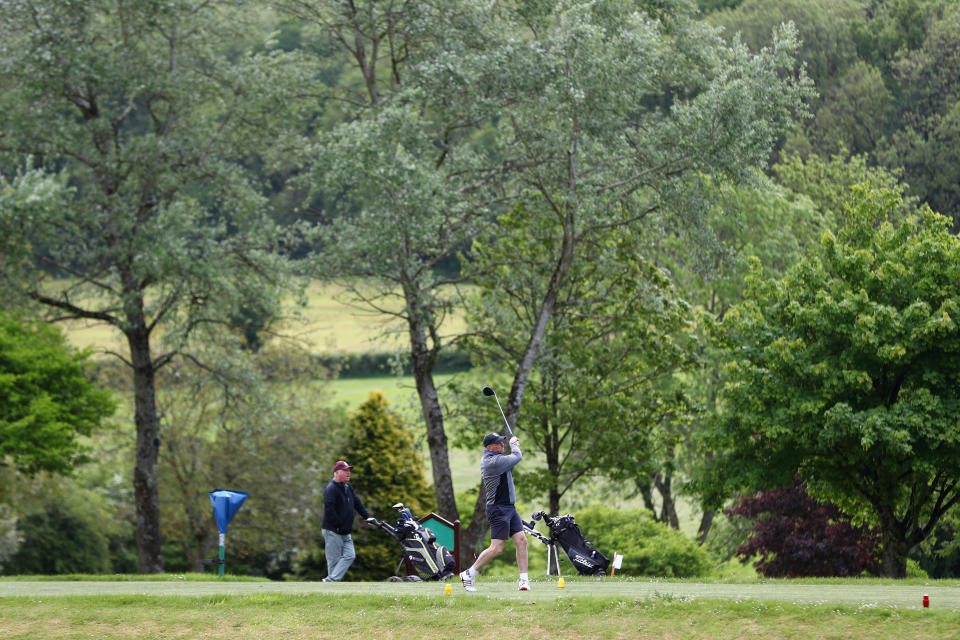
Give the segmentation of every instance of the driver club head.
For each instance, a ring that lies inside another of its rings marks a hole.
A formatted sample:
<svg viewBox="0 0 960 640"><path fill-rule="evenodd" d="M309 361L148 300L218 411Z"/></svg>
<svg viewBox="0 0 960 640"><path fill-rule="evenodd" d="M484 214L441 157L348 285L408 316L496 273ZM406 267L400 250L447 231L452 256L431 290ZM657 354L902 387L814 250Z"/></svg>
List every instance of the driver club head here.
<svg viewBox="0 0 960 640"><path fill-rule="evenodd" d="M482 389L483 394L486 396L494 396L508 432L512 436L514 435L513 431L508 422L494 390L489 386L484 386Z"/></svg>

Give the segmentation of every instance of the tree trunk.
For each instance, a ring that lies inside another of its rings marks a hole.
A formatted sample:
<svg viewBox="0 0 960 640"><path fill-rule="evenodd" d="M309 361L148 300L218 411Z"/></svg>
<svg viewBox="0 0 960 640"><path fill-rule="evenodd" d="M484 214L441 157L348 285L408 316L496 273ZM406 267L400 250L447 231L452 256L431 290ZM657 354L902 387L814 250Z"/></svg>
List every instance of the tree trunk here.
<svg viewBox="0 0 960 640"><path fill-rule="evenodd" d="M416 371L419 367L415 366L415 379L423 413L427 428L427 438L431 461L435 493L439 515L452 521L459 518L450 468L447 439L444 427L442 412L431 372Z"/></svg>
<svg viewBox="0 0 960 640"><path fill-rule="evenodd" d="M160 516L158 491L159 419L156 405L155 370L150 351L149 332L141 315L126 333L130 349L134 380L136 440L136 458L134 472L134 492L136 512L136 532L138 563L138 571L143 574L162 573L163 569L160 530Z"/></svg>
<svg viewBox="0 0 960 640"><path fill-rule="evenodd" d="M655 521L657 516L653 499L652 490L652 481L645 478L635 478L634 481L645 508L650 511Z"/></svg>
<svg viewBox="0 0 960 640"><path fill-rule="evenodd" d="M466 568L471 566L481 551L480 547L484 540L488 525L485 512L485 499L482 484L478 484L479 495L474 507L474 511L470 523L465 529L461 529L461 568Z"/></svg>
<svg viewBox="0 0 960 640"><path fill-rule="evenodd" d="M884 541L881 559L881 572L882 576L890 578L902 578L906 577L906 562L908 550L905 544L895 542Z"/></svg>
<svg viewBox="0 0 960 640"><path fill-rule="evenodd" d="M660 521L668 524L675 529L679 529L679 520L676 510L675 501L672 495L672 475L669 471L663 474L659 473L654 475L654 484L661 496L662 501Z"/></svg>
<svg viewBox="0 0 960 640"><path fill-rule="evenodd" d="M411 362L426 427L428 446L431 460L438 514L452 521L459 519L450 469L447 439L445 432L442 412L432 374L435 353L430 350L426 337L426 328L418 319L417 304L408 293L408 308L410 312L409 330L411 343Z"/></svg>
<svg viewBox="0 0 960 640"><path fill-rule="evenodd" d="M906 576L906 563L907 555L912 545L907 540L905 524L898 519L891 509L878 509L880 513L880 531L882 543L880 566L881 576L891 578L902 578Z"/></svg>
<svg viewBox="0 0 960 640"><path fill-rule="evenodd" d="M549 490L549 495L548 499L549 507L549 513L552 515L559 515L559 503L560 495L557 487L557 483L553 482Z"/></svg>
<svg viewBox="0 0 960 640"><path fill-rule="evenodd" d="M715 511L711 509L704 509L701 519L696 538L697 543L701 544L705 543L710 530L712 526L712 522L715 514Z"/></svg>
<svg viewBox="0 0 960 640"><path fill-rule="evenodd" d="M561 439L556 419L556 411L554 410L551 417L553 418L549 427L549 436L544 439L544 451L551 482L548 493L548 501L549 515L559 515L559 502L561 495L559 485L561 458ZM556 408L557 394L556 385L554 385L552 398Z"/></svg>

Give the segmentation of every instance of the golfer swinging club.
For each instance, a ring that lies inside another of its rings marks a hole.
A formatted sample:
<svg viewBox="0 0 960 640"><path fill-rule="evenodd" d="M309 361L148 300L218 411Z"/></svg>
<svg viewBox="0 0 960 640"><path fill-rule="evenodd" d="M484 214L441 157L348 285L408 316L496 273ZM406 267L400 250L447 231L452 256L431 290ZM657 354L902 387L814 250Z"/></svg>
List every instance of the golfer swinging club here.
<svg viewBox="0 0 960 640"><path fill-rule="evenodd" d="M513 453L504 455L504 437L490 432L482 439L485 449L481 461L482 489L485 493L487 518L490 524L491 536L491 545L482 552L471 567L459 574L465 591L476 592L475 582L481 568L503 551L507 538L512 539L516 547L517 564L520 573L518 587L520 591L530 590L528 571L527 542L520 517L514 505L516 497L511 469L523 459L516 435L509 440Z"/></svg>

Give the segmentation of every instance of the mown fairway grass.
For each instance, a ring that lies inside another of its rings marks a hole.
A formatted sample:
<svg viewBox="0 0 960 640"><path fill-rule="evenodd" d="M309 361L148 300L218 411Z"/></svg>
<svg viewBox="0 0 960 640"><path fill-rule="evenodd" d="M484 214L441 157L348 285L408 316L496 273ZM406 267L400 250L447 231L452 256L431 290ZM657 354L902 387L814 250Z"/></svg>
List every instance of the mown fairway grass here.
<svg viewBox="0 0 960 640"><path fill-rule="evenodd" d="M544 578L534 581L533 592L517 593L514 581L481 580L478 594L466 594L455 582L453 596L444 596L442 584L201 582L58 582L0 581L0 637L30 639L63 638L254 638L268 640L294 638L543 638L792 638L936 639L960 637L960 591L954 582L933 584L844 581L725 584L568 578L566 589L558 590L554 581ZM921 593L930 593L934 607L926 611L920 608Z"/></svg>

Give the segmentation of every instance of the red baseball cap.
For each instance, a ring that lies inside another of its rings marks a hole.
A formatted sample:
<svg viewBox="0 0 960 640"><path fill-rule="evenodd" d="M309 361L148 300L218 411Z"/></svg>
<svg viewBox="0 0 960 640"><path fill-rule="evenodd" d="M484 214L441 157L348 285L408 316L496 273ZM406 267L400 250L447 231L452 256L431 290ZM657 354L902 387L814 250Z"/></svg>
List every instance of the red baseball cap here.
<svg viewBox="0 0 960 640"><path fill-rule="evenodd" d="M334 471L345 470L353 467L344 461L340 460L335 463L334 467Z"/></svg>

